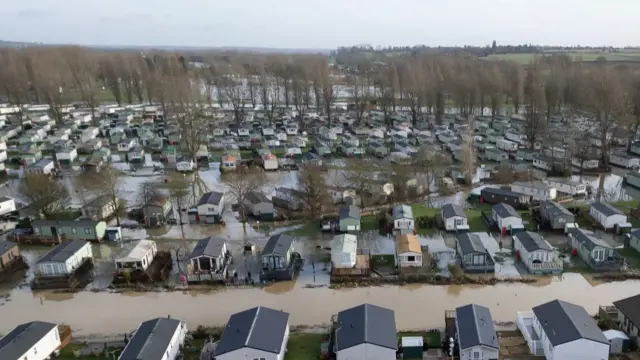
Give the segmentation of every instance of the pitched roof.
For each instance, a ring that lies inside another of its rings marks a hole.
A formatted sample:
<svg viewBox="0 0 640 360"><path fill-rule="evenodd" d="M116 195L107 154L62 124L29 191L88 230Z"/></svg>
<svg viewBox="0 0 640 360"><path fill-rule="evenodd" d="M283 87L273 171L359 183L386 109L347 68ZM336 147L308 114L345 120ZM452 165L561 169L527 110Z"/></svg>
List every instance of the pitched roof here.
<svg viewBox="0 0 640 360"><path fill-rule="evenodd" d="M586 339L606 344L610 344L609 343L597 325L593 318L587 313L583 307L560 300L555 300L538 306L532 309L542 328L550 342L554 346L581 339Z"/></svg>
<svg viewBox="0 0 640 360"><path fill-rule="evenodd" d="M32 226L37 227L45 226L46 227L88 227L93 228L101 221L96 221L88 219L70 220L43 220L37 219L32 221Z"/></svg>
<svg viewBox="0 0 640 360"><path fill-rule="evenodd" d="M399 219L404 218L413 219L413 212L411 207L407 205L398 205L392 208L392 214L394 219Z"/></svg>
<svg viewBox="0 0 640 360"><path fill-rule="evenodd" d="M189 256L190 260L197 257L204 256L216 258L220 255L224 247L226 240L222 238L218 237L207 237L199 240Z"/></svg>
<svg viewBox="0 0 640 360"><path fill-rule="evenodd" d="M573 236L576 240L584 246L590 251L597 246L600 246L606 248L612 248L611 246L601 239L594 236L596 235L583 229L577 228L570 228L568 233Z"/></svg>
<svg viewBox="0 0 640 360"><path fill-rule="evenodd" d="M261 192L257 191L253 191L245 195L246 200L247 200L253 204L257 204L267 202L267 203L271 203L271 201Z"/></svg>
<svg viewBox="0 0 640 360"><path fill-rule="evenodd" d="M366 343L395 350L397 349L397 337L394 310L384 308L369 304L364 304L342 311L338 314L336 332L336 350L339 351L347 349L360 344Z"/></svg>
<svg viewBox="0 0 640 360"><path fill-rule="evenodd" d="M552 251L550 246L539 234L527 231L518 233L514 236L522 245L528 252L539 250Z"/></svg>
<svg viewBox="0 0 640 360"><path fill-rule="evenodd" d="M360 208L354 205L345 205L340 208L339 214L339 218L341 219L350 218L359 220L361 219Z"/></svg>
<svg viewBox="0 0 640 360"><path fill-rule="evenodd" d="M613 305L631 321L636 327L640 327L640 294L634 296L623 299L613 302Z"/></svg>
<svg viewBox="0 0 640 360"><path fill-rule="evenodd" d="M499 350L499 346L490 310L486 307L472 304L456 308L456 319L458 336L461 350L480 345L490 347Z"/></svg>
<svg viewBox="0 0 640 360"><path fill-rule="evenodd" d="M572 213L562 205L556 202L550 201L541 201L540 204L541 207L545 208L546 212L555 217L556 216L565 215L574 216L574 214Z"/></svg>
<svg viewBox="0 0 640 360"><path fill-rule="evenodd" d="M18 244L8 241L4 240L0 240L0 256L1 256L15 247Z"/></svg>
<svg viewBox="0 0 640 360"><path fill-rule="evenodd" d="M503 218L510 217L516 217L520 218L521 217L519 214L511 205L503 203L499 203L501 204L496 204L492 207L495 211L499 217Z"/></svg>
<svg viewBox="0 0 640 360"><path fill-rule="evenodd" d="M203 194L202 196L198 202L197 205L198 206L205 204L219 205L222 199L224 194L219 192L213 191Z"/></svg>
<svg viewBox="0 0 640 360"><path fill-rule="evenodd" d="M289 235L279 234L278 235L274 235L269 238L262 252L263 255L268 254L279 254L284 255L291 246L295 238Z"/></svg>
<svg viewBox="0 0 640 360"><path fill-rule="evenodd" d="M448 219L457 216L467 218L467 217L463 209L460 205L454 204L446 204L442 206L441 210L444 217Z"/></svg>
<svg viewBox="0 0 640 360"><path fill-rule="evenodd" d="M609 204L600 202L598 202L591 204L591 207L595 209L599 212L608 217L608 216L617 215L623 215L623 212Z"/></svg>
<svg viewBox="0 0 640 360"><path fill-rule="evenodd" d="M179 320L164 318L157 318L155 319L142 322L120 356L118 360L153 360L162 359L169 346L172 338L181 324Z"/></svg>
<svg viewBox="0 0 640 360"><path fill-rule="evenodd" d="M412 234L401 234L396 237L396 245L397 253L407 253L405 252L421 253L421 249L420 244L416 235Z"/></svg>
<svg viewBox="0 0 640 360"><path fill-rule="evenodd" d="M498 188L486 187L481 190L481 194L486 193L511 197L518 198L522 196L525 196L525 194L520 193Z"/></svg>
<svg viewBox="0 0 640 360"><path fill-rule="evenodd" d="M247 347L250 348L276 354L280 353L286 330L288 326L289 314L285 312L279 311L264 307L258 307L233 314L230 318L226 326L216 349L216 356Z"/></svg>
<svg viewBox="0 0 640 360"><path fill-rule="evenodd" d="M52 262L64 262L86 245L88 245L87 241L83 240L73 240L69 241L65 241L58 245L50 251L37 261L37 263Z"/></svg>
<svg viewBox="0 0 640 360"><path fill-rule="evenodd" d="M47 334L57 326L56 324L38 321L28 322L30 323L21 324L15 328L5 336L0 339L0 359L15 360L21 360L23 355L43 338Z"/></svg>
<svg viewBox="0 0 640 360"><path fill-rule="evenodd" d="M460 247L463 254L478 253L487 253L487 251L478 235L473 233L461 233L456 235L456 239Z"/></svg>

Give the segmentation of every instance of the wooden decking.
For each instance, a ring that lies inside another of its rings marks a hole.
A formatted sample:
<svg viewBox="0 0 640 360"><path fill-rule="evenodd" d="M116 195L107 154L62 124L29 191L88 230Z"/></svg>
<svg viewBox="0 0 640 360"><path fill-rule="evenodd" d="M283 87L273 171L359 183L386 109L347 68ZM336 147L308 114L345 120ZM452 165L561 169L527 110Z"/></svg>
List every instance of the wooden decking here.
<svg viewBox="0 0 640 360"><path fill-rule="evenodd" d="M370 274L370 270L369 255L356 255L356 263L354 267L350 268L332 268L331 272L332 276L367 276Z"/></svg>

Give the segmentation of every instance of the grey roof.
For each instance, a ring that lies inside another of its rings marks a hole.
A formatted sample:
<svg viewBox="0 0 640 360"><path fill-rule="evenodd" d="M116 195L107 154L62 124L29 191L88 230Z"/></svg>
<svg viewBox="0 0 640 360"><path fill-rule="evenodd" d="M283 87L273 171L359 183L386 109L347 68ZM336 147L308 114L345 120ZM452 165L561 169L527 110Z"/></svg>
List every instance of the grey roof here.
<svg viewBox="0 0 640 360"><path fill-rule="evenodd" d="M487 253L487 251L478 235L473 233L461 233L456 235L456 239L458 243L463 254L480 253Z"/></svg>
<svg viewBox="0 0 640 360"><path fill-rule="evenodd" d="M518 181L511 184L513 185L542 190L548 191L551 187L550 186L540 181Z"/></svg>
<svg viewBox="0 0 640 360"><path fill-rule="evenodd" d="M172 338L181 324L179 320L164 318L157 318L155 319L142 322L120 356L118 360L155 360L162 359L168 348Z"/></svg>
<svg viewBox="0 0 640 360"><path fill-rule="evenodd" d="M278 234L272 236L268 239L262 252L262 255L274 254L278 254L283 255L290 249L295 238L289 235Z"/></svg>
<svg viewBox="0 0 640 360"><path fill-rule="evenodd" d="M189 256L190 260L191 259L203 256L209 257L216 258L220 255L227 240L219 237L208 237L199 240Z"/></svg>
<svg viewBox="0 0 640 360"><path fill-rule="evenodd" d="M359 220L361 219L360 208L354 205L347 205L341 207L339 213L339 218L341 219L350 218L354 219Z"/></svg>
<svg viewBox="0 0 640 360"><path fill-rule="evenodd" d="M8 201L13 200L13 198L5 196L0 196L0 203Z"/></svg>
<svg viewBox="0 0 640 360"><path fill-rule="evenodd" d="M448 219L457 216L467 218L467 217L463 209L460 205L454 204L446 204L442 206L441 210L444 217Z"/></svg>
<svg viewBox="0 0 640 360"><path fill-rule="evenodd" d="M574 238L586 248L590 251L597 246L600 246L606 248L612 248L611 246L601 239L595 237L593 233L584 230L579 228L570 228L569 232Z"/></svg>
<svg viewBox="0 0 640 360"><path fill-rule="evenodd" d="M499 203L501 204L496 204L492 207L500 218L513 217L511 216L521 218L519 214L511 205L503 203Z"/></svg>
<svg viewBox="0 0 640 360"><path fill-rule="evenodd" d="M539 250L552 251L550 246L539 234L527 231L518 233L514 236L522 245L528 252Z"/></svg>
<svg viewBox="0 0 640 360"><path fill-rule="evenodd" d="M1 256L16 246L17 246L17 244L9 241L4 240L0 240L0 256Z"/></svg>
<svg viewBox="0 0 640 360"><path fill-rule="evenodd" d="M68 220L41 220L37 219L32 221L32 226L37 227L45 226L54 227L87 227L94 228L101 221L96 221L88 219Z"/></svg>
<svg viewBox="0 0 640 360"><path fill-rule="evenodd" d="M83 240L72 240L63 242L50 251L37 261L37 263L52 262L64 262L72 256L79 250L86 245L87 245L87 241Z"/></svg>
<svg viewBox="0 0 640 360"><path fill-rule="evenodd" d="M363 304L343 311L338 314L336 333L336 350L339 351L361 344L366 343L395 350L397 349L397 337L394 310L384 308L369 304Z"/></svg>
<svg viewBox="0 0 640 360"><path fill-rule="evenodd" d="M585 310L583 307L560 300L555 300L538 306L532 309L542 328L552 345L555 346L577 340L582 339L586 339L606 344L609 344L603 333L594 320Z"/></svg>
<svg viewBox="0 0 640 360"><path fill-rule="evenodd" d="M47 334L57 326L56 324L38 321L34 321L19 325L5 336L0 339L0 359L5 360L22 360L22 356Z"/></svg>
<svg viewBox="0 0 640 360"><path fill-rule="evenodd" d="M480 345L496 349L499 349L499 346L490 310L486 307L473 304L469 304L456 309L457 332L461 350L467 349L471 347Z"/></svg>
<svg viewBox="0 0 640 360"><path fill-rule="evenodd" d="M398 205L394 207L393 206L392 213L393 219L399 219L403 218L414 219L412 209L410 206L406 205Z"/></svg>
<svg viewBox="0 0 640 360"><path fill-rule="evenodd" d="M556 202L545 200L547 201L542 201L540 204L541 207L544 207L547 213L554 217L564 215L575 216L570 211L560 204Z"/></svg>
<svg viewBox="0 0 640 360"><path fill-rule="evenodd" d="M261 192L257 191L253 191L249 193L248 193L245 198L250 202L253 204L257 204L267 202L267 203L271 203L271 201Z"/></svg>
<svg viewBox="0 0 640 360"><path fill-rule="evenodd" d="M486 187L481 190L481 194L484 193L488 193L516 198L519 198L523 196L530 196L520 193L511 191L511 190L502 189L498 188Z"/></svg>
<svg viewBox="0 0 640 360"><path fill-rule="evenodd" d="M219 205L223 197L223 193L212 191L206 193L202 196L197 204L197 206L203 205L204 204Z"/></svg>
<svg viewBox="0 0 640 360"><path fill-rule="evenodd" d="M289 314L285 312L275 310L261 306L233 314L224 330L216 349L216 356L240 349L245 348L250 348L276 354L280 354L286 330L288 326Z"/></svg>
<svg viewBox="0 0 640 360"><path fill-rule="evenodd" d="M600 202L596 202L596 203L591 204L591 207L596 209L599 212L606 216L619 215L617 214L623 215L622 211L614 207L609 204Z"/></svg>
<svg viewBox="0 0 640 360"><path fill-rule="evenodd" d="M637 327L640 327L640 294L613 302L613 305L627 318Z"/></svg>

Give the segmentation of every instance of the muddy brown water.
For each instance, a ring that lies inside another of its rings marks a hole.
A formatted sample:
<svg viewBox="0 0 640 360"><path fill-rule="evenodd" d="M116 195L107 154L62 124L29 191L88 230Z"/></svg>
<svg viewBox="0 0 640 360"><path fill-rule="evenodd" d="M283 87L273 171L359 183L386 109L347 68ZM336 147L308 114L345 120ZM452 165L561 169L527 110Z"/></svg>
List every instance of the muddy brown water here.
<svg viewBox="0 0 640 360"><path fill-rule="evenodd" d="M18 324L34 320L38 320L70 324L77 336L122 334L133 330L142 321L155 317L171 316L186 321L192 329L201 324L210 325L224 325L232 313L260 305L290 312L292 325L319 325L328 323L331 315L349 307L367 302L394 309L398 329L422 329L444 326L444 310L471 303L489 306L495 321L514 321L517 311L528 310L535 305L558 298L584 306L591 313L596 313L598 305L607 305L618 299L633 295L640 291L640 281L619 282L594 285L579 274L566 274L561 277L549 278L537 284L502 284L494 286L441 286L419 285L337 289L304 287L308 279L300 279L295 283L289 282L274 284L264 288L229 289L202 291L181 291L161 293L103 293L82 292L74 294L63 294L47 292L36 294L22 290L11 290L9 299L0 299L0 333L5 333Z"/></svg>

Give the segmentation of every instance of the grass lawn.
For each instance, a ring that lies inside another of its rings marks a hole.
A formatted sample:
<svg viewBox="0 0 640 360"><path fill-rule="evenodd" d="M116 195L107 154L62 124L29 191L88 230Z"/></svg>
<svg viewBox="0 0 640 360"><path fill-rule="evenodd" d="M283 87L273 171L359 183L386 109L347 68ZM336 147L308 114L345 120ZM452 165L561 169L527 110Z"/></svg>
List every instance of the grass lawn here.
<svg viewBox="0 0 640 360"><path fill-rule="evenodd" d="M622 248L624 249L619 249L620 254L624 257L629 266L638 269L640 269L640 253L634 249L632 248Z"/></svg>
<svg viewBox="0 0 640 360"><path fill-rule="evenodd" d="M398 332L398 338L399 344L402 337L422 337L424 342L428 345L429 348L441 348L441 333L438 331L433 332L421 331L411 331L407 332Z"/></svg>
<svg viewBox="0 0 640 360"><path fill-rule="evenodd" d="M320 233L321 229L319 223L315 221L305 222L302 227L289 231L283 233L296 236L311 236ZM296 224L288 224L286 226L293 226Z"/></svg>
<svg viewBox="0 0 640 360"><path fill-rule="evenodd" d="M284 360L317 360L320 356L320 349L322 342L326 337L326 334L309 333L291 333L287 345L287 352Z"/></svg>
<svg viewBox="0 0 640 360"><path fill-rule="evenodd" d="M113 360L113 357L101 355L100 356L90 355L89 356L85 355L80 357L76 357L73 352L75 350L80 350L85 346L82 344L70 344L61 350L59 357L56 357L56 359L66 360L89 359L98 359ZM117 359L121 351L119 351L115 355Z"/></svg>
<svg viewBox="0 0 640 360"><path fill-rule="evenodd" d="M414 218L425 217L425 216L432 217L437 215L441 212L440 211L439 209L432 208L428 208L424 205L419 203L415 204L411 205L411 206L413 213Z"/></svg>

